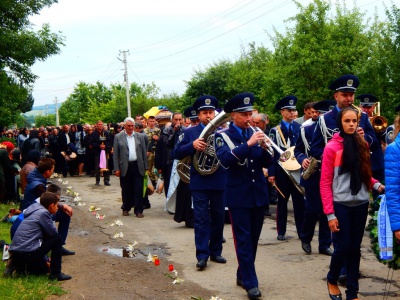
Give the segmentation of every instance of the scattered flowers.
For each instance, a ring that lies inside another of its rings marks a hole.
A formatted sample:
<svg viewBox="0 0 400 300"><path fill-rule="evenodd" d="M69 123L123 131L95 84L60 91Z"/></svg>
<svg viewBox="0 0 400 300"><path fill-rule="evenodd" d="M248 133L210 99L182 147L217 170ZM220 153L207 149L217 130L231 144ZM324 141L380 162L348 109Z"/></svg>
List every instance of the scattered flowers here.
<svg viewBox="0 0 400 300"><path fill-rule="evenodd" d="M127 253L130 258L134 258L132 257L136 256L135 248L134 247L139 244L138 243L137 241L134 241L134 243L129 243L127 248L126 249Z"/></svg>
<svg viewBox="0 0 400 300"><path fill-rule="evenodd" d="M123 238L124 236L122 232L116 232L114 235L115 240L117 238Z"/></svg>
<svg viewBox="0 0 400 300"><path fill-rule="evenodd" d="M90 206L89 208L89 212L90 210L92 212L101 210L101 208L99 207L94 206Z"/></svg>
<svg viewBox="0 0 400 300"><path fill-rule="evenodd" d="M108 226L116 226L114 225L119 226L123 226L123 222L117 219L118 220L113 220L115 221Z"/></svg>
<svg viewBox="0 0 400 300"><path fill-rule="evenodd" d="M58 178L59 176L59 174L54 172L53 173L50 178Z"/></svg>
<svg viewBox="0 0 400 300"><path fill-rule="evenodd" d="M97 213L96 215L96 219L103 220L105 217L105 215L102 215Z"/></svg>
<svg viewBox="0 0 400 300"><path fill-rule="evenodd" d="M78 202L77 206L84 206L87 204L83 202Z"/></svg>
<svg viewBox="0 0 400 300"><path fill-rule="evenodd" d="M68 181L66 181L64 182L63 180L62 184L67 185L68 183ZM62 181L62 180L61 179L61 181Z"/></svg>
<svg viewBox="0 0 400 300"><path fill-rule="evenodd" d="M149 253L147 257L147 262L153 262L153 258L150 252Z"/></svg>

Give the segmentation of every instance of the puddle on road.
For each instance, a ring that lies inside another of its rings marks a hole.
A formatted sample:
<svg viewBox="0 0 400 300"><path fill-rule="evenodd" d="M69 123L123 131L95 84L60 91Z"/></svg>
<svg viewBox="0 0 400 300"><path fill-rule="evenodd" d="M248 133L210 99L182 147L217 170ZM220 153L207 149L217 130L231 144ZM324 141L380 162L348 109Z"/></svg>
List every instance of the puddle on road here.
<svg viewBox="0 0 400 300"><path fill-rule="evenodd" d="M115 256L120 257L132 258L129 255L127 250L123 248L116 248L100 247L99 250L100 252Z"/></svg>

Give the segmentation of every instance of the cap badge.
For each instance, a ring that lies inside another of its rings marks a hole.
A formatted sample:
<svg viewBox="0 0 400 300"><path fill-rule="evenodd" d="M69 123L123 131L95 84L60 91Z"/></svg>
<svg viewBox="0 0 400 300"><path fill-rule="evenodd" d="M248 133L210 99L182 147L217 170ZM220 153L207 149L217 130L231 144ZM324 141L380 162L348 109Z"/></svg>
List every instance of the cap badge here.
<svg viewBox="0 0 400 300"><path fill-rule="evenodd" d="M211 103L211 99L206 99L205 102L206 105L210 105Z"/></svg>
<svg viewBox="0 0 400 300"><path fill-rule="evenodd" d="M347 86L353 86L353 81L354 80L351 79L347 80Z"/></svg>
<svg viewBox="0 0 400 300"><path fill-rule="evenodd" d="M289 103L291 105L295 104L294 103L294 100L290 100Z"/></svg>
<svg viewBox="0 0 400 300"><path fill-rule="evenodd" d="M364 98L364 102L369 102L369 98Z"/></svg>
<svg viewBox="0 0 400 300"><path fill-rule="evenodd" d="M197 114L195 110L192 110L191 113L192 116L195 116Z"/></svg>
<svg viewBox="0 0 400 300"><path fill-rule="evenodd" d="M243 101L244 104L247 105L250 103L250 98L249 97L245 97Z"/></svg>

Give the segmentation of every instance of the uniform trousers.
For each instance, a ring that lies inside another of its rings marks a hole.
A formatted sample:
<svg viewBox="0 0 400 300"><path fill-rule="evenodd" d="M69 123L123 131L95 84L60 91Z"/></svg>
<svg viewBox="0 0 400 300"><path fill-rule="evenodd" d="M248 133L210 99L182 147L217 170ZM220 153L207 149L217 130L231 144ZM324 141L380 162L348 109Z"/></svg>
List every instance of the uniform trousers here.
<svg viewBox="0 0 400 300"><path fill-rule="evenodd" d="M320 172L316 172L310 177L304 185L305 189L305 206L304 219L302 229L300 235L301 241L305 243L310 244L313 238L315 230L315 226L318 221L319 223L319 231L318 235L319 243L319 252L330 248L332 241L331 233L328 224L327 217L323 212L322 205L322 201L320 195L319 180L320 182Z"/></svg>
<svg viewBox="0 0 400 300"><path fill-rule="evenodd" d="M283 170L279 167L276 171L276 184L281 191L284 195L284 197L278 192L277 216L276 214L277 231L278 235L286 235L287 219L288 210L287 205L290 194L292 197L295 223L297 232L300 238L301 229L303 224L305 203L303 195L299 191L291 181L288 176Z"/></svg>
<svg viewBox="0 0 400 300"><path fill-rule="evenodd" d="M334 207L335 215L339 223L340 231L333 233L334 252L331 258L330 269L327 275L328 282L332 284L336 285L340 274L341 267L346 264L347 273L346 288L346 295L347 299L356 299L359 288L358 280L361 254L360 250L365 228L368 212L368 202L360 205L351 207L335 202Z"/></svg>
<svg viewBox="0 0 400 300"><path fill-rule="evenodd" d="M237 271L237 279L242 280L245 289L248 290L254 287L258 287L258 281L255 268L255 262L258 243L264 220L264 212L263 207L254 207L252 208L229 208L232 230L235 244L235 248L238 262L239 265Z"/></svg>
<svg viewBox="0 0 400 300"><path fill-rule="evenodd" d="M193 200L194 216L194 227L196 251L196 256L197 260L207 259L211 256L219 256L222 252L222 243L224 223L224 190L191 190Z"/></svg>
<svg viewBox="0 0 400 300"><path fill-rule="evenodd" d="M120 182L122 197L123 205L122 203L121 209L125 211L130 211L133 206L134 208L134 214L143 213L143 193L144 177L139 173L138 165L136 161L132 162L129 162L127 172L125 176L120 176Z"/></svg>

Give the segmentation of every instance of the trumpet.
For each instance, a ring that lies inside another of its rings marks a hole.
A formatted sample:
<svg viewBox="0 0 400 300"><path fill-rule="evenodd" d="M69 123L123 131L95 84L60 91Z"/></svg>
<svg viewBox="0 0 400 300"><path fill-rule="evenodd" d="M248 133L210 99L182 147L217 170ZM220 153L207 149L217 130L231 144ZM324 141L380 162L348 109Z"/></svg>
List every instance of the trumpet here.
<svg viewBox="0 0 400 300"><path fill-rule="evenodd" d="M279 160L283 162L287 161L291 156L291 152L287 150L285 151L282 150L264 133L260 128L251 126L249 123L247 123L254 133L259 132L257 131L263 132L264 135L264 142L267 147L267 150L271 156L274 156L274 150L278 152L280 155L280 156Z"/></svg>

